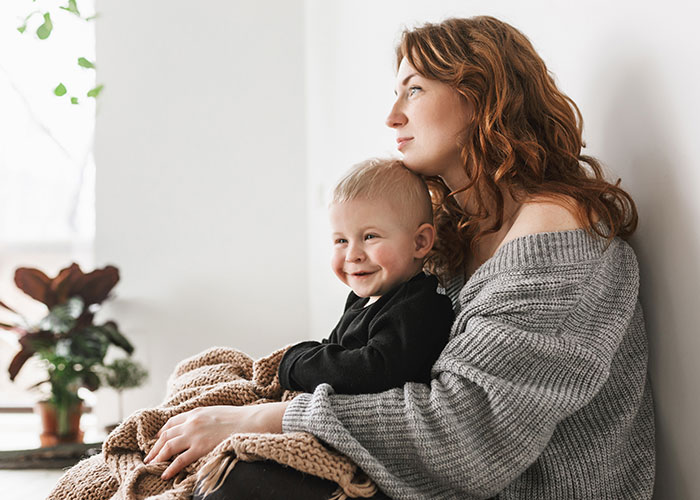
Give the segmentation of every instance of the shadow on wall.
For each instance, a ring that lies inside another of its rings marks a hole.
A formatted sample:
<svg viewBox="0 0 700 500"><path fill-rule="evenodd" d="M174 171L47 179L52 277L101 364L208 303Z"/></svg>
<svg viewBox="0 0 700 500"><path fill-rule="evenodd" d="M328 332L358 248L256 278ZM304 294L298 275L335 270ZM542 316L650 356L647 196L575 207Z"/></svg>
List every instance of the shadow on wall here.
<svg viewBox="0 0 700 500"><path fill-rule="evenodd" d="M651 59L642 59L641 48L637 47L634 54L621 54L607 60L606 67L592 81L599 111L604 113L603 139L600 155L634 198L639 209L640 225L631 242L639 258L641 281L641 298L645 312L650 348L650 369L655 401L657 444L657 475L654 499L688 499L697 494L695 465L700 454L695 436L700 409L696 386L700 373L695 356L700 352L698 302L700 295L700 246L697 228L699 214L693 212L692 189L686 179L694 175L678 153L682 150L674 130L681 122L672 115L683 97L672 93L662 79L664 75Z"/></svg>

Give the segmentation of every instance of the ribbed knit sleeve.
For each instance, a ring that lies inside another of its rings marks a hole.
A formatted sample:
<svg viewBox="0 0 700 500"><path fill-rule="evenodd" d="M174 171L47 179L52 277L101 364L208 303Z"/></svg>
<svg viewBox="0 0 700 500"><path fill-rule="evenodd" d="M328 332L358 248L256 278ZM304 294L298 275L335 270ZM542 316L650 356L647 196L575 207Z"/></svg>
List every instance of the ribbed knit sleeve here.
<svg viewBox="0 0 700 500"><path fill-rule="evenodd" d="M472 276L459 294L460 312L452 328L451 340L434 366L431 386L408 382L404 387L373 395L337 396L327 384L292 401L283 422L284 431L309 431L357 462L389 496L400 498L487 498L500 493L500 498L645 498L620 494L627 487L624 467L651 468L651 479L644 473L638 491L651 491L653 457L651 466L646 451L653 449L653 420L646 380L646 344L638 306L638 268L631 248L617 238L609 245L582 230L536 234L507 243ZM603 386L638 388L617 407L601 407ZM633 446L611 440L632 439L619 428L644 429L643 439ZM627 353L637 342L624 341L625 337L641 335L642 352ZM634 368L614 367L616 380L609 381L613 364L635 363ZM619 450L636 455L628 460ZM625 419L629 414L639 415L636 420Z"/></svg>

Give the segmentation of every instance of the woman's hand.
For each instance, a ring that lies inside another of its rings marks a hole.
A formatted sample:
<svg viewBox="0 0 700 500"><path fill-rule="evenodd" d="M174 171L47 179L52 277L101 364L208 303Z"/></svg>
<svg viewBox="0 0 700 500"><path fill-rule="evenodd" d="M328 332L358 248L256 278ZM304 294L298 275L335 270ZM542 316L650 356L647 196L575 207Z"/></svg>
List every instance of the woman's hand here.
<svg viewBox="0 0 700 500"><path fill-rule="evenodd" d="M160 476L167 480L179 473L182 469L208 453L231 434L236 433L282 433L282 418L288 403L279 402L248 406L215 406L198 408L178 415L169 419L156 435L158 439L144 460L145 463L166 461L176 454L181 453Z"/></svg>

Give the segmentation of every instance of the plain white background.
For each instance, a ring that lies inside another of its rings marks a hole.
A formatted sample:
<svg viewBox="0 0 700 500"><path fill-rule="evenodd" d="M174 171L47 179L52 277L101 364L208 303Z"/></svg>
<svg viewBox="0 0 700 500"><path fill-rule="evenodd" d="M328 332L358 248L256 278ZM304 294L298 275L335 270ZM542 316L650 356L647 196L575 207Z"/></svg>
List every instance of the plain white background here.
<svg viewBox="0 0 700 500"><path fill-rule="evenodd" d="M128 393L127 410L159 403L167 376L177 361L212 345L232 345L258 357L285 343L326 336L341 311L346 291L330 273L324 195L338 176L352 164L369 156L393 154L394 134L382 124L393 99L393 48L402 27L452 16L495 15L526 32L563 89L578 103L584 116L587 153L600 157L612 178L620 177L639 205L640 227L633 240L642 269L642 292L651 346L650 366L655 393L658 435L657 499L700 499L696 478L700 459L698 379L700 271L697 119L700 109L699 40L693 8L684 2L644 3L626 0L616 2L492 1L347 1L295 0L256 2L98 2L97 47L98 79L107 85L98 108L96 146L96 263L114 263L123 271L117 299L107 312L137 344L137 357L151 367L150 385ZM109 394L99 411L109 413Z"/></svg>

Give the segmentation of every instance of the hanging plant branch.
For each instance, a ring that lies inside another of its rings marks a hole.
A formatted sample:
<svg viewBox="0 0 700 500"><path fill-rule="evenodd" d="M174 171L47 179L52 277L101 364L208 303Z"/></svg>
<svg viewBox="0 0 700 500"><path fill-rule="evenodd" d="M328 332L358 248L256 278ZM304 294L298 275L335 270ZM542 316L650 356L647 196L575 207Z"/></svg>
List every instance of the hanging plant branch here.
<svg viewBox="0 0 700 500"><path fill-rule="evenodd" d="M24 20L22 25L18 27L17 28L18 31L23 34L26 30L28 22L33 16L37 14L41 14L41 12L37 10L32 12L26 16Z"/></svg>
<svg viewBox="0 0 700 500"><path fill-rule="evenodd" d="M62 143L58 139L51 130L35 111L30 101L8 70L0 64L0 73L3 73L6 77L10 85L17 95L23 104L33 124L55 144L68 160L73 161L73 158L70 153Z"/></svg>
<svg viewBox="0 0 700 500"><path fill-rule="evenodd" d="M18 32L22 34L26 32L29 21L37 14L43 16L43 22L35 31L37 37L41 40L45 40L49 38L53 31L54 27L53 20L50 12L43 12L36 10L27 15L24 19L21 25L17 27ZM80 19L89 22L97 18L97 13L87 17L83 17L77 5L77 0L67 0L66 4L58 7L58 9L68 12ZM80 67L91 70L95 70L95 63L84 57L78 57L77 62ZM86 94L87 97L97 98L105 86L101 84L89 90ZM56 96L61 97L67 94L67 90L64 84L60 83L53 91ZM77 96L72 95L69 102L73 105L77 105L81 102Z"/></svg>
<svg viewBox="0 0 700 500"><path fill-rule="evenodd" d="M77 6L76 0L68 0L68 5L59 7L61 9L72 13L76 15L77 16L82 18Z"/></svg>

